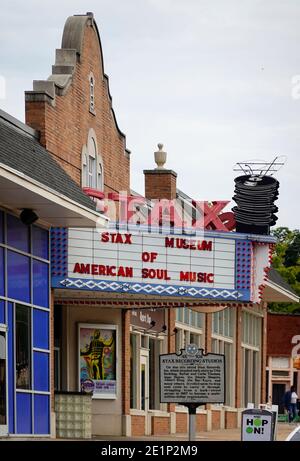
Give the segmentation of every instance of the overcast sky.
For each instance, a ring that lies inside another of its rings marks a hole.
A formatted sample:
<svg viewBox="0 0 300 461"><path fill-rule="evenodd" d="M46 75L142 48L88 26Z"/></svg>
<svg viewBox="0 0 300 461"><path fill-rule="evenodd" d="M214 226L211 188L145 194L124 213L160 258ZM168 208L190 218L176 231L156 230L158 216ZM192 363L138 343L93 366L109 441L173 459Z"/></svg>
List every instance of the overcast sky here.
<svg viewBox="0 0 300 461"><path fill-rule="evenodd" d="M6 80L5 96L0 87L0 108L24 121L24 91L32 89L32 79L47 79L54 63L55 49L60 47L64 22L69 15L93 11L99 28L103 47L105 71L109 76L113 105L120 129L127 135L127 146L131 151L131 182L134 189L143 194L143 169L154 168L153 152L158 142L163 142L168 155L167 167L178 172L178 187L198 200L231 199L234 188L233 165L238 161L255 158L271 160L277 155L287 155L287 162L277 176L280 181L279 225L299 228L300 88L296 81L300 76L300 0L84 0L11 0L1 4L0 21L0 81Z"/></svg>

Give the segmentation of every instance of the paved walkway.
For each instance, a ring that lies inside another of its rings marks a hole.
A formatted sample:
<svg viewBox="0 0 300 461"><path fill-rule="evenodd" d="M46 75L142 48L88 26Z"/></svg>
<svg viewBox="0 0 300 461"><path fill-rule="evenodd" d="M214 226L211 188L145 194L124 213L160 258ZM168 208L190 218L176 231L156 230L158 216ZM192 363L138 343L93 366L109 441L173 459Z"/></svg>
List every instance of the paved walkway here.
<svg viewBox="0 0 300 461"><path fill-rule="evenodd" d="M129 437L121 436L101 436L93 437L92 441L126 441L124 440L133 441L181 441L183 442L188 441L188 434L175 434L177 435L157 436ZM225 430L216 430L208 432L202 432L197 434L196 441L241 441L241 429L227 429ZM284 441L287 437L295 428L298 424L279 423L277 431L277 441ZM30 440L31 442L38 439L29 438L22 438L10 437L0 439L4 441ZM58 439L40 438L37 440L52 441L58 440L61 441L69 441L73 439Z"/></svg>
<svg viewBox="0 0 300 461"><path fill-rule="evenodd" d="M197 434L196 441L241 441L241 429L227 429L225 430L216 430L208 432L202 432ZM155 441L162 441L166 440L171 441L188 441L188 434L175 434L177 435L163 436L125 437L114 437L110 436L104 437L96 437L92 440L112 441L123 440ZM294 430L297 424L279 423L277 431L277 441L284 441L289 434Z"/></svg>

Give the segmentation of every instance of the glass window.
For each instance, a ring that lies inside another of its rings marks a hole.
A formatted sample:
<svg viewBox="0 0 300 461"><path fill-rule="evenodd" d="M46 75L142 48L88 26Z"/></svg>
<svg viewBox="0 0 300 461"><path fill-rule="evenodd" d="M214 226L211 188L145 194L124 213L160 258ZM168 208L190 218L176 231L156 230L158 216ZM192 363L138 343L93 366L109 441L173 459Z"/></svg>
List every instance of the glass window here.
<svg viewBox="0 0 300 461"><path fill-rule="evenodd" d="M47 395L34 395L34 434L49 434L50 428L50 397Z"/></svg>
<svg viewBox="0 0 300 461"><path fill-rule="evenodd" d="M0 301L0 323L5 324L5 301L1 300Z"/></svg>
<svg viewBox="0 0 300 461"><path fill-rule="evenodd" d="M181 308L176 308L176 320L182 322L183 318L183 309Z"/></svg>
<svg viewBox="0 0 300 461"><path fill-rule="evenodd" d="M94 112L95 108L95 93L94 95L95 86L94 77L92 76L90 76L90 111L93 112Z"/></svg>
<svg viewBox="0 0 300 461"><path fill-rule="evenodd" d="M149 409L155 409L160 410L159 387L159 358L161 341L153 338L149 338Z"/></svg>
<svg viewBox="0 0 300 461"><path fill-rule="evenodd" d="M212 339L212 352L215 353L219 353L219 349L218 344L219 341L216 339Z"/></svg>
<svg viewBox="0 0 300 461"><path fill-rule="evenodd" d="M12 247L25 252L29 252L29 237L30 227L22 223L17 217L7 214L7 244Z"/></svg>
<svg viewBox="0 0 300 461"><path fill-rule="evenodd" d="M37 260L33 260L33 304L39 306L49 308L49 268L48 264Z"/></svg>
<svg viewBox="0 0 300 461"><path fill-rule="evenodd" d="M88 185L88 178L87 161L87 155L85 152L85 147L83 148L82 157L82 187L87 187Z"/></svg>
<svg viewBox="0 0 300 461"><path fill-rule="evenodd" d="M32 252L34 255L48 260L49 258L48 250L49 248L49 234L47 230L40 228L36 226L32 226Z"/></svg>
<svg viewBox="0 0 300 461"><path fill-rule="evenodd" d="M34 389L38 391L45 391L43 392L49 391L49 354L41 352L34 352Z"/></svg>
<svg viewBox="0 0 300 461"><path fill-rule="evenodd" d="M19 434L30 434L32 431L32 395L27 393L20 393L16 392L16 414L17 418L16 423L16 432Z"/></svg>
<svg viewBox="0 0 300 461"><path fill-rule="evenodd" d="M16 333L15 337L16 343L16 387L23 389L31 389L31 308L17 304L16 307Z"/></svg>
<svg viewBox="0 0 300 461"><path fill-rule="evenodd" d="M189 324L190 322L190 310L188 308L184 308L184 323Z"/></svg>
<svg viewBox="0 0 300 461"><path fill-rule="evenodd" d="M233 359L232 355L233 349L233 345L229 343L225 342L224 343L225 367L225 376L229 385L228 386L226 382L226 386L225 393L226 391L225 400L225 404L229 406L233 406L234 402L232 400L232 386L233 364Z"/></svg>
<svg viewBox="0 0 300 461"><path fill-rule="evenodd" d="M103 189L103 170L102 163L100 162L98 162L98 173L97 186L98 190L102 191Z"/></svg>
<svg viewBox="0 0 300 461"><path fill-rule="evenodd" d="M3 216L4 216L2 211L0 211L0 243L3 243L4 241L4 221Z"/></svg>
<svg viewBox="0 0 300 461"><path fill-rule="evenodd" d="M95 188L96 186L96 162L94 157L90 156L88 158L88 186L92 188Z"/></svg>
<svg viewBox="0 0 300 461"><path fill-rule="evenodd" d="M2 248L0 248L0 295L3 296L4 296L5 288L5 278L4 280L5 273L4 254L4 249Z"/></svg>
<svg viewBox="0 0 300 461"><path fill-rule="evenodd" d="M196 313L197 317L196 326L200 328L202 327L203 323L203 314L201 313Z"/></svg>
<svg viewBox="0 0 300 461"><path fill-rule="evenodd" d="M5 425L6 423L7 404L6 391L6 340L5 333L1 331L0 332L0 425Z"/></svg>
<svg viewBox="0 0 300 461"><path fill-rule="evenodd" d="M218 334L219 328L218 329L219 319L218 312L214 312L216 313L213 313L213 332L217 334Z"/></svg>
<svg viewBox="0 0 300 461"><path fill-rule="evenodd" d="M48 350L49 348L49 313L38 309L33 309L33 347Z"/></svg>
<svg viewBox="0 0 300 461"><path fill-rule="evenodd" d="M9 250L7 253L7 266L8 288L8 297L14 299L30 303L31 302L30 275L30 258Z"/></svg>
<svg viewBox="0 0 300 461"><path fill-rule="evenodd" d="M196 344L199 348L200 346L200 336L201 335L197 334L190 332L190 343L192 344Z"/></svg>
<svg viewBox="0 0 300 461"><path fill-rule="evenodd" d="M137 409L137 355L137 343L138 343L137 339L137 335L131 333L130 338L130 408L135 409Z"/></svg>

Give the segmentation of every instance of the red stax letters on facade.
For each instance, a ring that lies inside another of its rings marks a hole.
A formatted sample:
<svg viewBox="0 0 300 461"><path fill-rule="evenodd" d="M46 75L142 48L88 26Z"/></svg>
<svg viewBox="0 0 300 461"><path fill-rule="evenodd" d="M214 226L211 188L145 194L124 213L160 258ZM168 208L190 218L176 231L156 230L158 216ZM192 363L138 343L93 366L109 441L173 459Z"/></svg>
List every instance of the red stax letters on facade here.
<svg viewBox="0 0 300 461"><path fill-rule="evenodd" d="M107 242L113 243L128 244L132 244L132 240L131 239L132 235L131 234L127 234L113 233L105 232L101 234L101 241L104 243L109 243Z"/></svg>

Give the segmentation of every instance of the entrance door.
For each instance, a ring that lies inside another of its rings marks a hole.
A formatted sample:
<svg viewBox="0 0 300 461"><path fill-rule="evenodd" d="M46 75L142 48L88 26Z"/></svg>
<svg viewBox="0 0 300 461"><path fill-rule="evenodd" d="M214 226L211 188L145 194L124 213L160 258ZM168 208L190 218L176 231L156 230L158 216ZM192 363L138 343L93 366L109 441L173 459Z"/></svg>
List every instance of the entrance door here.
<svg viewBox="0 0 300 461"><path fill-rule="evenodd" d="M278 405L278 408L279 414L283 414L284 412L284 406L283 399L286 387L285 384L277 383L273 383L272 390L272 402L274 405Z"/></svg>
<svg viewBox="0 0 300 461"><path fill-rule="evenodd" d="M150 415L148 414L149 408L149 359L148 355L142 355L141 353L140 360L140 399L141 407L140 405L141 410L145 411L145 435L150 435Z"/></svg>
<svg viewBox="0 0 300 461"><path fill-rule="evenodd" d="M7 363L6 356L6 333L4 329L0 327L0 436L7 435L8 431L7 422L7 373L6 368L7 370L6 361Z"/></svg>

